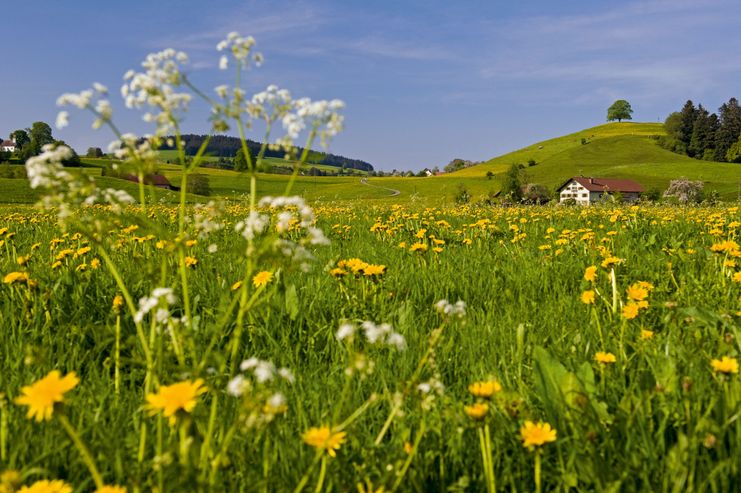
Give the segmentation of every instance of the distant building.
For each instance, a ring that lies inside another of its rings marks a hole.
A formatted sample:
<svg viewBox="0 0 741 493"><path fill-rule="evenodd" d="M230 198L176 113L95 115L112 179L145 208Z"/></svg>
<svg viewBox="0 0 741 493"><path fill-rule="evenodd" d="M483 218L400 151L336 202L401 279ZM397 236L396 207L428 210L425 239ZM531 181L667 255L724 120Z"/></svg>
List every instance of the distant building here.
<svg viewBox="0 0 741 493"><path fill-rule="evenodd" d="M16 150L16 145L15 140L3 140L0 144L0 150L4 152L15 152Z"/></svg>
<svg viewBox="0 0 741 493"><path fill-rule="evenodd" d="M429 168L425 168L423 171L425 175L426 176L428 177L433 176L433 172Z"/></svg>
<svg viewBox="0 0 741 493"><path fill-rule="evenodd" d="M587 205L603 200L607 196L613 195L618 192L621 195L623 202L633 202L637 201L644 190L640 184L632 180L624 179L581 177L572 177L558 188L559 200L561 202L571 199L575 200L578 204Z"/></svg>

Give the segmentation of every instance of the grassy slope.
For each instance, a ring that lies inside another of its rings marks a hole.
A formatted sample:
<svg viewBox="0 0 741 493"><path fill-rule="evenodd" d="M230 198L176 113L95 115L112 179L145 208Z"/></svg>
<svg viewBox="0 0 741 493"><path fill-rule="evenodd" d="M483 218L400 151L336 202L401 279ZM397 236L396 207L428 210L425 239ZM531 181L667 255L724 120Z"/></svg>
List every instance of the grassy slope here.
<svg viewBox="0 0 741 493"><path fill-rule="evenodd" d="M736 198L741 177L741 165L700 161L673 153L661 148L651 136L663 135L663 125L656 123L611 123L535 144L517 151L494 158L482 164L447 175L447 179L479 177L483 179L488 171L498 174L503 172L513 163L525 163L532 158L539 164L526 169L528 181L540 183L552 188L557 186L570 177L578 175L624 178L634 179L648 188L655 187L664 190L671 179L683 176L705 182L706 190L717 190L724 198ZM581 138L588 139L589 143L582 146Z"/></svg>

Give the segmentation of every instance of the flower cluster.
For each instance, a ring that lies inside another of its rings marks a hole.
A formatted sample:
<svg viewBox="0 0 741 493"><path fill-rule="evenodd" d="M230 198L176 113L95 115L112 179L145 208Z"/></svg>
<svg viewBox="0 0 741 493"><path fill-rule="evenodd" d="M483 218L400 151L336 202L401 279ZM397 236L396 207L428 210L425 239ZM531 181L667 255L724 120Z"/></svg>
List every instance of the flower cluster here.
<svg viewBox="0 0 741 493"><path fill-rule="evenodd" d="M368 343L373 344L380 344L395 348L402 352L406 347L406 341L403 335L395 331L391 325L386 323L379 324L369 321L365 321L361 323L360 328ZM358 328L352 323L343 323L339 328L336 334L337 339L341 341L346 340L353 340L354 336L358 332Z"/></svg>

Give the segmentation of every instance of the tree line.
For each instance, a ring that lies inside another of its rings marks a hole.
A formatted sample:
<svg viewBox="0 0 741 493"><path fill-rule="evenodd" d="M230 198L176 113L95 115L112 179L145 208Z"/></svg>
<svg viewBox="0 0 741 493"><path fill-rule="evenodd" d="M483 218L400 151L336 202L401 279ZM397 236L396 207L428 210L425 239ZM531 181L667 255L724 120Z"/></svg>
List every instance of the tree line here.
<svg viewBox="0 0 741 493"><path fill-rule="evenodd" d="M307 163L326 165L341 168L350 168L371 172L374 168L370 163L360 160L332 154L315 151L310 151ZM210 139L205 151L208 155L233 159L242 148L240 139L235 137L220 135L213 135ZM185 134L182 138L185 154L191 156L196 155L207 135ZM250 155L256 157L262 144L248 139L247 144ZM268 157L283 158L285 154L284 150L266 148L264 156ZM173 136L164 139L164 143L159 149L166 150L176 149L175 145L167 146L167 140L175 141ZM302 147L295 147L295 153L300 156L303 151Z"/></svg>
<svg viewBox="0 0 741 493"><path fill-rule="evenodd" d="M711 113L701 104L697 106L689 99L680 111L671 113L665 120L665 128L667 135L659 140L662 146L674 152L702 160L726 162L741 162L741 108L737 99L732 97L718 109L718 113Z"/></svg>
<svg viewBox="0 0 741 493"><path fill-rule="evenodd" d="M15 142L16 147L15 156L24 162L29 158L40 154L44 145L50 144L61 145L67 145L64 141L58 140L53 137L52 130L49 124L41 121L37 121L32 124L30 128L18 129L10 133L9 138ZM66 166L80 166L80 161L79 157L73 148L72 152L73 156L62 163ZM0 154L0 161L4 161L8 160L12 157L9 152Z"/></svg>

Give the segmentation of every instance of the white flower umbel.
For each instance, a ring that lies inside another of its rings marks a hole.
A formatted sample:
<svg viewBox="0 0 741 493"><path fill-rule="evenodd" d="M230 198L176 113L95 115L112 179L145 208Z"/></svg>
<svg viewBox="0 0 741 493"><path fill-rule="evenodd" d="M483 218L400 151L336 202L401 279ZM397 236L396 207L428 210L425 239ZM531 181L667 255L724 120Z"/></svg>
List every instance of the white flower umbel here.
<svg viewBox="0 0 741 493"><path fill-rule="evenodd" d="M249 65L250 59L258 66L263 62L262 54L256 53L251 56L252 50L255 44L255 39L251 36L242 37L238 32L230 32L225 39L218 43L216 47L218 51L226 51L230 52L235 61L245 68ZM228 57L222 54L219 64L220 69L225 70L228 66Z"/></svg>
<svg viewBox="0 0 741 493"><path fill-rule="evenodd" d="M435 305L435 309L440 313L446 316L454 317L459 318L464 318L466 314L466 305L464 301L460 300L453 304L444 299L438 301Z"/></svg>
<svg viewBox="0 0 741 493"><path fill-rule="evenodd" d="M403 351L406 347L406 341L404 337L393 329L391 325L386 323L376 324L371 321L365 321L361 323L360 328L368 343L383 345L395 348L399 351ZM339 341L347 340L352 341L357 331L356 325L346 322L341 324L335 335Z"/></svg>
<svg viewBox="0 0 741 493"><path fill-rule="evenodd" d="M134 317L135 323L141 323L145 315L152 311L155 307L160 307L156 314L156 319L162 323L169 319L169 312L168 307L176 303L176 298L171 288L160 288L154 289L149 297L142 297L139 301L139 308ZM163 314L162 311L163 309L167 315Z"/></svg>

